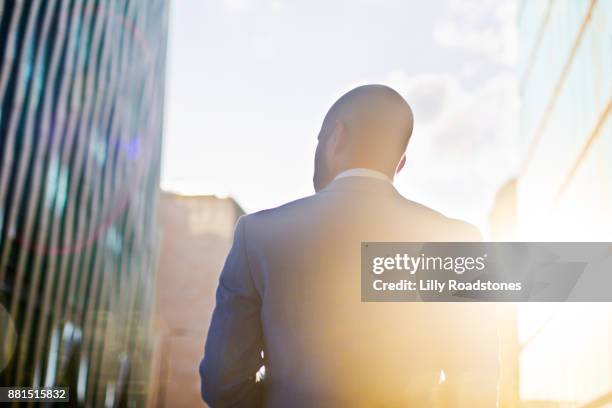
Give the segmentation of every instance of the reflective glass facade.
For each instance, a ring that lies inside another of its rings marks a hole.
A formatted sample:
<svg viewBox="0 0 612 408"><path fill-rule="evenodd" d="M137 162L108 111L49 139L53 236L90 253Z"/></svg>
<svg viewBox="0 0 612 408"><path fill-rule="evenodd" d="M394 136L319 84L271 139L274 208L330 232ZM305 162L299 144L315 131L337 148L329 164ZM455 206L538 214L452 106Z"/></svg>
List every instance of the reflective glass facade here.
<svg viewBox="0 0 612 408"><path fill-rule="evenodd" d="M158 241L155 218L158 187L162 129L168 4L162 0L60 0L32 1L0 0L0 300L9 319L0 319L3 347L0 356L0 385L43 386L63 385L71 387L71 406L143 406L146 395L150 349L150 319Z"/></svg>
<svg viewBox="0 0 612 408"><path fill-rule="evenodd" d="M612 153L610 146L612 135L610 120L612 85L612 2L603 0L536 0L521 2L519 18L521 56L520 60L521 122L520 134L525 160L518 188L519 198L518 209L522 236L529 239L598 240L611 238L612 224L612 183L611 172Z"/></svg>
<svg viewBox="0 0 612 408"><path fill-rule="evenodd" d="M611 118L612 90L612 0L521 0L519 4L521 118L520 137L525 160L524 167L517 184L518 240L567 241L612 241L612 124ZM612 403L612 307L608 304L523 304L519 306L520 374L520 399L541 407L602 407Z"/></svg>

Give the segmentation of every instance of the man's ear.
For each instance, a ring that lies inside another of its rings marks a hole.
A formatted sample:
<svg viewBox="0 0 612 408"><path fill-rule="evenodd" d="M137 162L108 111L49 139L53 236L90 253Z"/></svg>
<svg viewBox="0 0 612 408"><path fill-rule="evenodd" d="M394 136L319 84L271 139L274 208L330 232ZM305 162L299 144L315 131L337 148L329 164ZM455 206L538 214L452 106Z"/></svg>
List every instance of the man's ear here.
<svg viewBox="0 0 612 408"><path fill-rule="evenodd" d="M403 169L406 162L406 157L405 153L404 153L401 158L396 168L395 174L397 174Z"/></svg>
<svg viewBox="0 0 612 408"><path fill-rule="evenodd" d="M330 135L330 152L336 155L345 147L346 141L346 137L345 126L342 121L336 120L333 125L332 131Z"/></svg>

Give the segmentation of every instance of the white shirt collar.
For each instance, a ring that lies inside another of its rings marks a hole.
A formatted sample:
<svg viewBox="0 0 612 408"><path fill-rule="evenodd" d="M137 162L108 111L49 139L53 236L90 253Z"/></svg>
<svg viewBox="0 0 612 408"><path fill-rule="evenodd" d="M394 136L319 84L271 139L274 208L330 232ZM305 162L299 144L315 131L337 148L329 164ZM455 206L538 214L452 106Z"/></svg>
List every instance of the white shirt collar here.
<svg viewBox="0 0 612 408"><path fill-rule="evenodd" d="M387 176L381 172L375 170L364 168L353 168L344 171L337 175L334 179L335 180L346 177L365 177L374 178L386 181L392 184L392 180Z"/></svg>

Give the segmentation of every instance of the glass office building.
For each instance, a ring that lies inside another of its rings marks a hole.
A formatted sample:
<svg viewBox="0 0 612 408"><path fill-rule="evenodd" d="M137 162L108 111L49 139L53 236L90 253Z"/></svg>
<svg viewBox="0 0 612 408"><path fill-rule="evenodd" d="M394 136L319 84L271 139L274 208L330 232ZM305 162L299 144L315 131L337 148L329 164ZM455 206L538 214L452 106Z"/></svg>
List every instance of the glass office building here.
<svg viewBox="0 0 612 408"><path fill-rule="evenodd" d="M517 207L518 239L528 241L612 241L612 122L611 118L612 95L612 0L521 0L518 7L519 41L520 47L521 141L525 162L517 183ZM522 401L532 401L532 406L599 407L612 405L612 307L608 304L569 304L524 304L519 308L520 368L520 392Z"/></svg>
<svg viewBox="0 0 612 408"><path fill-rule="evenodd" d="M72 406L142 406L146 397L150 346L150 319L158 243L155 217L158 188L162 127L168 4L163 0L58 0L36 1L0 0L0 304L0 386L70 386Z"/></svg>
<svg viewBox="0 0 612 408"><path fill-rule="evenodd" d="M612 2L605 0L523 0L519 9L520 57L520 90L522 102L520 135L525 161L518 188L519 199L518 207L521 235L532 239L595 240L610 240L612 233L612 126L610 119L612 86Z"/></svg>

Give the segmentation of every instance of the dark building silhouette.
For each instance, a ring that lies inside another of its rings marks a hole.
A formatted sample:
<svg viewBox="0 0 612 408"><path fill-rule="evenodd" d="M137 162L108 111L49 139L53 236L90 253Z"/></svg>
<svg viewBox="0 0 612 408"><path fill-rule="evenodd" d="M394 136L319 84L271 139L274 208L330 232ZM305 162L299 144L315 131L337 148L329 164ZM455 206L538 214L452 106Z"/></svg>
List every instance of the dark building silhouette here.
<svg viewBox="0 0 612 408"><path fill-rule="evenodd" d="M29 1L6 0L0 2L0 302L11 318L0 319L3 345L0 355L0 386L71 386L71 406L143 406L148 384L150 353L150 319L156 266L158 237L155 219L161 148L168 4L163 0L64 0Z"/></svg>

